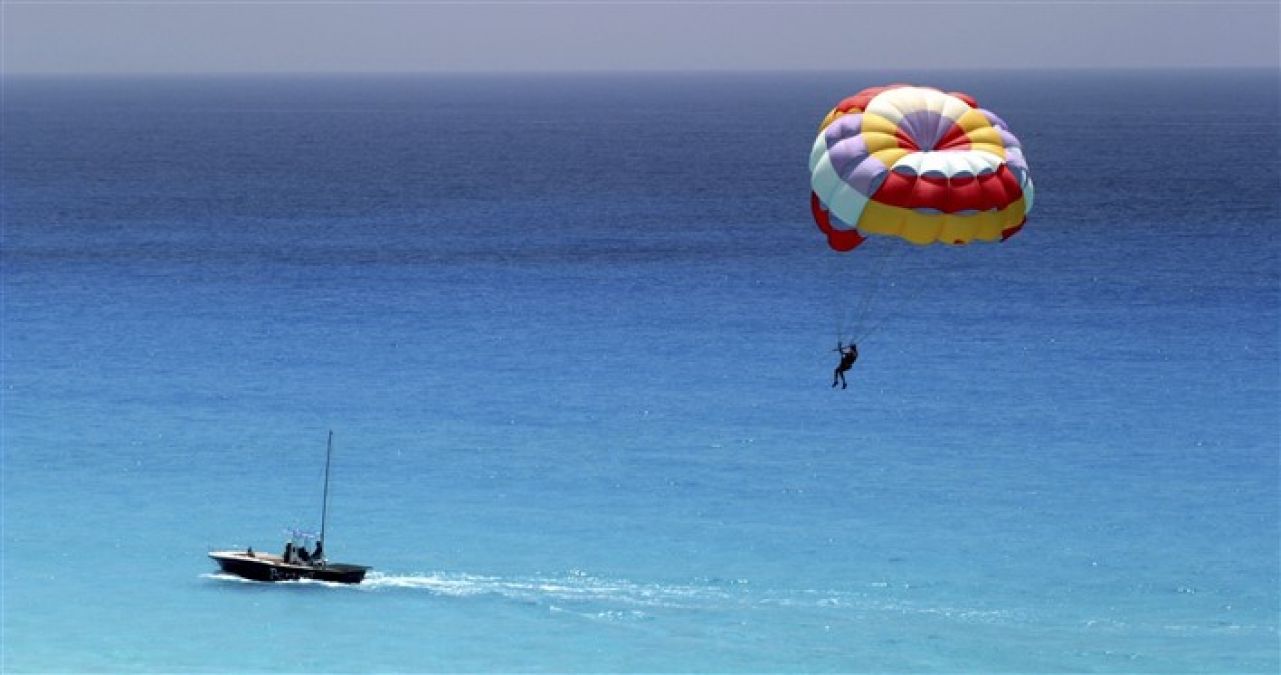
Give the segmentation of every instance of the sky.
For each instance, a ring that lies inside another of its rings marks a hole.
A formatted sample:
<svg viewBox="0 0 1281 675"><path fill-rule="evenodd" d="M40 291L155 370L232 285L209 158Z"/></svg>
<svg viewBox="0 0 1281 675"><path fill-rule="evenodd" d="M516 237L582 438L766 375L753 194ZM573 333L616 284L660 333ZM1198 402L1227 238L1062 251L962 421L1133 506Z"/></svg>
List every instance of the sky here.
<svg viewBox="0 0 1281 675"><path fill-rule="evenodd" d="M924 68L1118 68L1281 67L1281 3L1276 0L1116 0L933 1L747 0L291 0L0 0L0 68L6 74L42 73L409 72L684 70L822 70Z"/></svg>

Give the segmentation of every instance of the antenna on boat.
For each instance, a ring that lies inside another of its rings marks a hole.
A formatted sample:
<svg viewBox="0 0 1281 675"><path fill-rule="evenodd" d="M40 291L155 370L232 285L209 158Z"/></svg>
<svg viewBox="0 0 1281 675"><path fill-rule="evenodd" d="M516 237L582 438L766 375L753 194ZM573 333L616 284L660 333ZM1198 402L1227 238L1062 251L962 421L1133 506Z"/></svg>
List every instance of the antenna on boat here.
<svg viewBox="0 0 1281 675"><path fill-rule="evenodd" d="M327 444L325 471L325 478L322 508L322 519L320 537L319 541L323 544L325 537L325 530L327 515L330 463L332 452L333 431L329 430Z"/></svg>

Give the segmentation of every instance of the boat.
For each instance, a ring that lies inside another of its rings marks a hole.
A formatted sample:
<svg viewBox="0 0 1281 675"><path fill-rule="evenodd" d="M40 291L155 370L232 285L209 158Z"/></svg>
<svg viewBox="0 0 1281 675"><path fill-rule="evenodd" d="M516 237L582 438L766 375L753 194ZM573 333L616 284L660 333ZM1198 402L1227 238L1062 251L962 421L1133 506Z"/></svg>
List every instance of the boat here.
<svg viewBox="0 0 1281 675"><path fill-rule="evenodd" d="M209 551L208 556L215 561L223 572L250 580L266 582L289 581L308 579L347 584L360 584L371 567L353 564L332 562L327 559L324 546L328 504L328 493L333 435L333 431L329 431L326 455L324 494L322 506L321 531L317 537L304 532L294 531L282 554L278 555L257 552L251 547L245 550ZM307 543L315 540L315 552L307 552Z"/></svg>
<svg viewBox="0 0 1281 675"><path fill-rule="evenodd" d="M323 560L317 563L286 563L281 556L258 553L251 550L246 551L217 551L208 553L209 557L215 560L223 572L247 579L266 582L288 581L307 579L348 584L360 584L370 567L343 563L334 563Z"/></svg>

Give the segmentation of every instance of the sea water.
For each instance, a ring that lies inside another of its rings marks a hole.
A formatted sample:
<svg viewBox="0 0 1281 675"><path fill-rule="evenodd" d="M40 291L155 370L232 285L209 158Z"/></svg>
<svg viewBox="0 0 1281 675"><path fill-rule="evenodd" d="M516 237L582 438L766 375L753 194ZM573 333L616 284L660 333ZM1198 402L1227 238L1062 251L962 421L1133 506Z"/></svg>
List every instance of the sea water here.
<svg viewBox="0 0 1281 675"><path fill-rule="evenodd" d="M3 666L4 671L769 671L1274 672L1278 671L1278 461L1281 413L1278 80L1275 71L110 78L5 78L3 95ZM877 240L846 256L831 252L809 219L807 157L819 120L836 101L866 86L904 80L967 91L1001 115L1024 143L1038 191L1026 230L1002 245L899 249ZM362 586L251 583L219 574L206 552L226 548L282 549L285 528L319 528L327 433L335 432L326 545L332 559L375 567ZM862 336L847 390L829 387L836 340Z"/></svg>

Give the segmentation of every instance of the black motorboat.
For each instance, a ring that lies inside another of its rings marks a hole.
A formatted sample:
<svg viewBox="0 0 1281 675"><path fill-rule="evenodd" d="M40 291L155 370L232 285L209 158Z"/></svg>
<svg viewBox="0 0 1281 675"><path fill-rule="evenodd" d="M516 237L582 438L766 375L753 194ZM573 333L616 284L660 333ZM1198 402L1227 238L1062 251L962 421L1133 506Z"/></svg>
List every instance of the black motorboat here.
<svg viewBox="0 0 1281 675"><path fill-rule="evenodd" d="M350 584L360 584L370 567L328 561L288 563L279 555L269 555L249 550L247 551L224 551L210 552L208 556L215 560L224 572L248 579L267 582L307 579Z"/></svg>
<svg viewBox="0 0 1281 675"><path fill-rule="evenodd" d="M295 531L283 554L277 555L255 552L252 547L243 551L213 551L208 554L219 566L223 572L247 579L266 582L287 581L306 579L349 584L360 584L370 567L354 564L330 562L324 555L325 528L327 517L329 474L333 434L330 430L327 444L324 493L322 509L321 530L318 537ZM308 553L306 542L315 539L316 547L314 553Z"/></svg>

